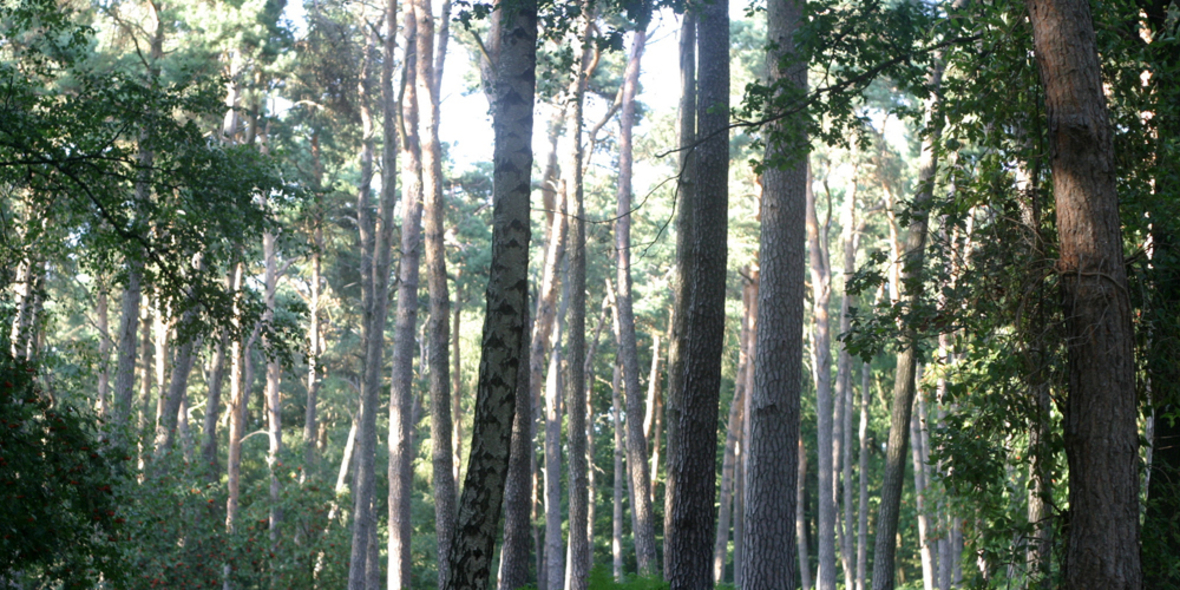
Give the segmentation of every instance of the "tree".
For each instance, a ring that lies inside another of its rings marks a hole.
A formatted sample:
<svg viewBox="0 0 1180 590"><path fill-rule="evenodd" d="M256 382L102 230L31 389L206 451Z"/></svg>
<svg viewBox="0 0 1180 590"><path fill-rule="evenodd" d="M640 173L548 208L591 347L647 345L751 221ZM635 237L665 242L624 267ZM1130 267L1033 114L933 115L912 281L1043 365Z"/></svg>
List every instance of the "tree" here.
<svg viewBox="0 0 1180 590"><path fill-rule="evenodd" d="M1111 128L1104 95L1096 38L1087 2L1032 0L1028 6L1037 63L1045 93L1060 252L1057 266L1065 315L1069 384L1065 410L1065 446L1069 464L1069 520L1064 569L1064 587L1070 590L1093 587L1137 589L1142 586L1139 549L1139 503L1137 401L1130 302L1123 256Z"/></svg>
<svg viewBox="0 0 1180 590"><path fill-rule="evenodd" d="M750 431L746 478L744 562L742 566L744 587L753 590L794 587L796 495L788 492L804 484L797 479L800 402L802 377L803 274L807 176L806 157L791 150L802 142L785 122L770 126L765 158L760 237L760 279L754 376L749 415ZM806 69L795 54L794 35L802 19L802 5L791 0L776 0L768 3L768 35L770 42L767 59L771 82L782 96L793 97L806 92Z"/></svg>
<svg viewBox="0 0 1180 590"><path fill-rule="evenodd" d="M530 231L528 222L529 178L532 161L531 144L536 61L536 4L531 0L498 3L502 27L494 67L493 129L495 134L492 262L486 295L487 302L472 439L467 472L458 509L454 541L449 556L450 577L443 586L444 590L475 590L487 587L508 468L518 373L522 368L521 348L526 322L527 272Z"/></svg>
<svg viewBox="0 0 1180 590"><path fill-rule="evenodd" d="M690 250L678 252L679 263L688 267L690 295L683 309L687 325L686 350L682 351L683 390L673 394L679 404L675 437L668 440L677 449L669 454L668 468L675 480L671 514L673 534L667 538L668 568L664 573L673 590L708 588L712 585L711 560L715 529L714 487L721 360L723 343L728 214L728 177L729 33L728 2L720 1L700 7L697 132L700 142L695 148L696 197L682 206L692 208L693 227Z"/></svg>

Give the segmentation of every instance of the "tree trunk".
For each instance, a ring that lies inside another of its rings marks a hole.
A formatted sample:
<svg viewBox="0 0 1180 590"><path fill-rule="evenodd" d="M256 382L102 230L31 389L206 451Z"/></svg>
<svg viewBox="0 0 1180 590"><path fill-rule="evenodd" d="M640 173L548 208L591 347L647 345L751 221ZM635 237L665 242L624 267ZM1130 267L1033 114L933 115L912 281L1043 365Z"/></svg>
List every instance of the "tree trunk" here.
<svg viewBox="0 0 1180 590"><path fill-rule="evenodd" d="M406 161L401 171L403 202L397 289L397 303L391 363L390 431L388 437L389 518L387 583L389 590L399 590L411 587L411 511L413 492L414 425L411 418L414 392L413 362L417 324L423 184L423 167L419 132L420 86L416 81L420 65L432 58L427 54L423 54L417 40L424 32L414 6L406 9L404 32L407 44L404 59L405 66L401 102L405 135L401 148ZM386 145L383 187L394 187L396 160L392 157L397 140L395 129L397 103L393 88L392 60L383 63L382 82L385 139ZM396 31L396 5L391 2L386 11L387 31ZM386 55L393 55L393 34L386 33Z"/></svg>
<svg viewBox="0 0 1180 590"><path fill-rule="evenodd" d="M697 188L693 171L695 164L696 112L696 11L689 10L684 13L678 42L681 95L678 112L678 142L680 149L678 154L676 240L676 262L673 283L673 313L668 358L668 386L665 407L666 436L664 528L665 548L663 559L663 570L666 574L670 570L671 554L667 549L667 540L678 535L673 517L673 501L677 493L677 474L669 467L674 463L679 441L678 430L682 392L684 388L684 359L688 346L687 336L688 332L687 313L693 281L692 268L687 262L690 258L694 227L692 205L696 200Z"/></svg>
<svg viewBox="0 0 1180 590"><path fill-rule="evenodd" d="M745 315L748 327L747 341L747 364L744 376L744 389L741 426L741 431L737 447L737 472L735 476L734 527L733 533L734 543L734 585L740 588L745 584L744 569L745 559L747 480L750 439L751 394L754 386L753 359L757 359L757 347L758 311L760 277L758 268L754 267L749 270L749 275L743 284L743 300L748 302L748 307Z"/></svg>
<svg viewBox="0 0 1180 590"><path fill-rule="evenodd" d="M517 371L522 369L521 342L525 338L529 228L529 177L533 159L531 146L535 81L537 8L534 0L501 5L501 30L495 66L493 117L495 140L493 159L494 195L492 260L487 291L487 304L471 450L463 493L459 505L455 538L450 553L450 577L441 590L482 590L487 587L509 460Z"/></svg>
<svg viewBox="0 0 1180 590"><path fill-rule="evenodd" d="M243 379L243 360L245 346L240 335L232 340L230 347L231 368L230 376L229 432L227 456L227 482L228 494L226 512L226 530L231 534L235 532L240 502L241 444L245 429L245 414L246 392ZM235 298L233 313L234 333L240 332L240 310L236 302L243 283L244 265L239 262L234 267L230 282L230 289Z"/></svg>
<svg viewBox="0 0 1180 590"><path fill-rule="evenodd" d="M389 269L392 250L392 225L395 193L391 188L382 192L375 219L370 211L374 148L374 126L371 105L373 98L373 70L377 52L374 32L368 31L358 90L362 125L361 174L357 199L357 225L361 250L362 340L364 353L360 413L358 460L354 478L353 495L354 505L348 590L371 590L367 571L379 570L379 564L368 565L370 538L377 519L373 509L377 436L376 429L388 294ZM385 149L393 149L392 145L386 144Z"/></svg>
<svg viewBox="0 0 1180 590"><path fill-rule="evenodd" d="M1064 438L1069 467L1069 517L1064 566L1064 588L1070 590L1085 588L1137 589L1142 586L1139 545L1139 500L1137 406L1131 313L1123 255L1110 121L1107 112L1089 3L1074 0L1029 0L1028 5L1039 72L1045 92L1060 251L1056 269L1060 276L1067 337L1069 385L1064 414Z"/></svg>
<svg viewBox="0 0 1180 590"><path fill-rule="evenodd" d="M569 544L568 581L565 586L570 590L586 590L592 556L586 532L588 521L588 471L586 427L586 375L585 371L586 347L585 342L586 296L586 231L582 166L583 156L581 139L584 95L590 73L592 49L591 29L593 18L589 0L584 0L582 8L585 25L581 37L583 51L576 75L571 117L571 147L570 170L572 177L572 202L567 205L572 214L570 222L570 266L569 270L571 310L567 343L569 349L567 409L569 416L568 430L569 446Z"/></svg>
<svg viewBox="0 0 1180 590"><path fill-rule="evenodd" d="M462 307L465 302L457 292L453 307L453 321L451 333L452 342L451 351L451 392L453 428L452 433L452 446L453 457L452 462L454 483L460 481L463 438L462 400L463 395L461 363ZM527 388L523 394L528 393Z"/></svg>
<svg viewBox="0 0 1180 590"><path fill-rule="evenodd" d="M795 519L795 534L801 584L802 590L812 590L812 583L806 517L807 454L803 443L800 439L797 446L797 475Z"/></svg>
<svg viewBox="0 0 1180 590"><path fill-rule="evenodd" d="M267 462L270 473L269 490L270 494L269 529L272 543L277 542L282 514L278 507L279 497L279 481L277 473L279 466L279 457L282 451L281 397L280 392L281 366L277 357L268 354L266 369L266 402L267 430L269 442ZM263 233L265 264L264 282L265 286L264 297L266 308L263 318L263 322L273 322L275 310L277 285L279 274L277 255L276 236L271 233Z"/></svg>
<svg viewBox="0 0 1180 590"><path fill-rule="evenodd" d="M902 327L902 347L898 354L886 455L886 462L877 527L872 578L873 590L894 590L896 540L902 489L904 482L904 460L909 436L909 424L915 390L916 367L919 355L917 348L918 335L914 327L906 325ZM943 73L943 55L940 51L935 54L928 85L933 91L925 106L925 123L926 133L922 146L917 193L910 209L911 218L899 265L898 289L904 289L909 306L919 302L923 289L921 277L925 256L928 217L937 165L937 147L941 132L941 119L937 109L938 93ZM956 7L961 6L964 0L956 0Z"/></svg>
<svg viewBox="0 0 1180 590"><path fill-rule="evenodd" d="M686 309L687 334L683 360L684 386L679 395L679 412L674 457L668 465L677 480L671 505L674 535L668 537L669 569L665 573L672 590L708 589L712 587L711 561L716 522L714 509L718 410L725 317L724 307L727 252L729 143L727 129L729 121L729 34L728 1L719 1L702 6L700 16L700 71L697 128L704 140L698 144L695 169L698 194L690 205L694 222L690 257L679 259L689 270L691 291Z"/></svg>
<svg viewBox="0 0 1180 590"><path fill-rule="evenodd" d="M735 378L735 390L728 415L721 479L718 524L715 537L713 570L715 583L723 581L727 560L733 499L734 495L736 465L739 455L738 443L743 429L742 422L745 394L746 375L749 369L750 311L754 308L750 298L751 290L747 282L743 282L743 301L744 313L742 317L739 338L739 358Z"/></svg>
<svg viewBox="0 0 1180 590"><path fill-rule="evenodd" d="M621 418L621 372L619 358L613 365L612 390L612 405L611 409L614 438L614 453L612 503L612 570L615 581L621 581L624 573L623 568L622 541L623 531L623 488L625 487L623 467L624 444L623 437L623 426Z"/></svg>
<svg viewBox="0 0 1180 590"><path fill-rule="evenodd" d="M448 554L452 540L456 497L451 440L452 433L449 366L448 358L450 305L444 244L444 217L442 155L438 135L441 97L438 90L445 58L445 46L440 44L438 56L434 55L434 21L430 0L415 0L414 11L418 23L417 52L421 56L417 73L418 92L427 108L422 109L422 127L424 131L422 155L426 258L430 306L427 333L428 347L426 362L428 368L430 392L433 481L438 556ZM448 576L446 560L438 562L438 583L440 588Z"/></svg>
<svg viewBox="0 0 1180 590"><path fill-rule="evenodd" d="M843 533L840 550L844 575L844 586L846 590L852 590L855 582L855 558L853 546L853 515L852 442L853 389L851 384L852 374L852 359L846 345L842 343L837 356L837 374L836 399L840 409L837 413L843 418L840 422L842 456L839 460L843 482ZM846 196L842 216L842 235L844 287L839 320L839 334L848 334L851 329L850 312L854 297L850 294L849 281L855 271L856 255L859 244L860 229L857 225L856 208L857 187L854 173L851 189Z"/></svg>
<svg viewBox="0 0 1180 590"><path fill-rule="evenodd" d="M224 363L226 354L227 332L223 331L218 337L215 347L208 376L206 380L208 391L206 402L202 439L202 461L210 482L220 482L220 474L217 464L218 455L217 446L217 423L219 418L224 376Z"/></svg>
<svg viewBox="0 0 1180 590"><path fill-rule="evenodd" d="M923 450L920 417L918 412L912 412L910 422L911 454L913 466L919 546L919 552L924 590L934 590L934 575L936 567L931 549L930 536L930 526L926 506L926 495L927 475L923 458Z"/></svg>
<svg viewBox="0 0 1180 590"><path fill-rule="evenodd" d="M811 175L808 169L806 183L806 230L808 242L812 296L812 315L814 319L813 348L815 363L813 369L816 388L818 499L818 590L835 590L836 579L835 562L835 541L836 515L833 455L833 446L838 443L833 435L833 403L831 385L831 362L829 322L830 285L831 281L826 228L819 227L815 196L811 186Z"/></svg>
<svg viewBox="0 0 1180 590"><path fill-rule="evenodd" d="M856 590L865 590L867 563L868 486L868 441L867 436L868 414L870 399L870 380L871 370L868 362L862 364L862 378L859 427L858 473L859 487L856 567Z"/></svg>
<svg viewBox="0 0 1180 590"><path fill-rule="evenodd" d="M630 229L631 223L632 129L635 119L635 100L642 56L646 42L646 30L635 30L630 55L624 76L619 145L619 178L617 196L617 219L615 225L615 243L617 259L616 298L620 328L620 350L626 399L627 461L632 486L637 492L632 509L637 528L634 532L639 571L645 575L651 575L657 571L654 528L650 494L650 475L645 437L643 428L644 418L643 402L639 380L639 368L631 290L631 251Z"/></svg>
<svg viewBox="0 0 1180 590"><path fill-rule="evenodd" d="M497 590L514 590L530 584L530 569L531 513L533 498L533 480L530 460L533 456L533 432L534 420L529 381L531 371L519 370L518 375L510 446L511 450L504 499L505 521L503 546L501 551L497 585ZM521 359L527 359L529 351L528 338L522 338ZM525 333L530 333L526 324Z"/></svg>
<svg viewBox="0 0 1180 590"><path fill-rule="evenodd" d="M563 282L562 297L556 317L556 328L554 332L545 383L544 481L545 537L544 548L546 563L545 573L547 588L551 590L563 590L565 579L565 547L562 534L562 493L561 489L562 457L562 444L561 437L563 409L562 398L563 367L561 342L570 300L570 288L567 269L567 280ZM562 198L563 202L569 207L568 198ZM564 215L569 216L568 207Z"/></svg>
<svg viewBox="0 0 1180 590"><path fill-rule="evenodd" d="M766 160L774 165L764 173L761 213L759 314L751 409L747 416L751 426L747 478L745 561L743 568L744 588L754 590L791 588L796 578L791 516L797 516L799 499L788 491L804 487L796 449L799 433L802 375L803 271L807 184L806 155L798 154L784 162L788 147L772 141L767 147ZM802 64L784 66L784 58L794 54L793 36L801 18L802 5L792 0L773 0L768 3L768 34L773 46L767 57L772 82L790 85L798 91L806 91L806 70ZM771 128L772 135L782 135L786 129L778 124ZM805 540L797 545L801 555L805 552ZM806 579L807 566L804 560L802 571Z"/></svg>
<svg viewBox="0 0 1180 590"><path fill-rule="evenodd" d="M320 383L319 370L319 358L323 351L319 316L321 272L321 252L324 247L322 225L322 217L317 215L313 236L311 260L310 297L309 311L307 369L307 392L305 408L304 441L304 468L301 474L301 482L316 469L318 461L316 441L317 437L317 399Z"/></svg>
<svg viewBox="0 0 1180 590"><path fill-rule="evenodd" d="M160 424L157 429L155 444L155 459L159 459L172 448L176 432L181 426L180 410L187 391L188 379L195 360L194 346L200 345L195 335L182 344L177 352L163 405L163 411ZM195 320L195 312L189 311L184 313L181 323L182 327Z"/></svg>
<svg viewBox="0 0 1180 590"><path fill-rule="evenodd" d="M118 335L117 365L115 374L113 414L114 430L117 440L122 438L125 430L129 428L134 389L135 368L137 360L140 307L142 296L141 282L143 269L141 261L131 260L127 262L128 270L128 278L122 296L120 321Z"/></svg>

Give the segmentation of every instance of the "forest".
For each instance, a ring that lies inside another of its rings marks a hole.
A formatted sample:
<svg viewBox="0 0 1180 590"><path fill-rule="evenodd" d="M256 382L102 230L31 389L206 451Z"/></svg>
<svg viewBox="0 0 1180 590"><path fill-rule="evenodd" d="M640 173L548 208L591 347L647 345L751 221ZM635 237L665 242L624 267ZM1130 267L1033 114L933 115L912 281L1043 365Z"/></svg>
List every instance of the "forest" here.
<svg viewBox="0 0 1180 590"><path fill-rule="evenodd" d="M0 587L17 589L680 590L1180 589L1180 235L1180 2L1162 0L320 0L0 0Z"/></svg>

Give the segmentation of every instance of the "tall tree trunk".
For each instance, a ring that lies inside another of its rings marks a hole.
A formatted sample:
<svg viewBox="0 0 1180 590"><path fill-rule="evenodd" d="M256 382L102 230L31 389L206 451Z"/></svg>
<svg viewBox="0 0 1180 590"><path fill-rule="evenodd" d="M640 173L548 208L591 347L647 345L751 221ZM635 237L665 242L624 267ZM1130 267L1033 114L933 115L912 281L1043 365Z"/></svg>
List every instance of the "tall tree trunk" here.
<svg viewBox="0 0 1180 590"><path fill-rule="evenodd" d="M163 399L163 410L155 439L155 459L159 459L172 448L176 432L182 425L179 413L187 391L188 379L195 360L194 346L199 346L199 338L193 335L179 347L173 364L167 392ZM182 315L181 326L190 325L195 319L195 311L187 311Z"/></svg>
<svg viewBox="0 0 1180 590"><path fill-rule="evenodd" d="M234 337L230 345L230 359L231 364L230 377L229 430L227 457L227 484L228 494L226 512L226 528L228 533L233 534L236 530L240 501L241 445L245 430L245 405L247 397L243 377L243 359L245 346L240 331L240 309L237 303L242 286L244 272L243 263L239 262L234 267L230 281L230 290L235 299L233 318Z"/></svg>
<svg viewBox="0 0 1180 590"><path fill-rule="evenodd" d="M1064 588L1070 590L1085 588L1137 589L1142 586L1139 546L1139 504L1137 398L1130 303L1123 254L1110 121L1106 107L1094 29L1088 3L1077 0L1029 0L1028 5L1039 72L1045 92L1060 251L1056 269L1060 275L1067 337L1069 386L1065 410L1065 446L1069 467L1069 520L1064 563Z"/></svg>
<svg viewBox="0 0 1180 590"><path fill-rule="evenodd" d="M601 310L586 356L583 370L587 381L586 412L587 419L586 424L587 455L588 459L588 503L586 532L588 545L593 551L594 545L594 533L597 509L597 492L598 488L597 473L594 462L596 456L595 437L595 422L593 394L594 390L594 363L601 335L609 314L609 295L604 293Z"/></svg>
<svg viewBox="0 0 1180 590"><path fill-rule="evenodd" d="M831 382L831 360L829 322L830 285L831 280L826 229L819 226L814 192L811 187L811 174L808 168L806 184L806 227L812 295L814 374L816 388L818 499L818 559L817 590L835 590L836 579L835 562L835 541L836 515L833 455L833 446L837 443L833 433L833 405Z"/></svg>
<svg viewBox="0 0 1180 590"><path fill-rule="evenodd" d="M206 382L208 391L207 395L202 435L202 444L201 449L203 465L210 482L220 482L220 471L217 465L218 454L217 447L217 423L219 418L224 377L224 367L228 337L226 331L222 331L217 338Z"/></svg>
<svg viewBox="0 0 1180 590"><path fill-rule="evenodd" d="M373 507L376 459L376 420L379 409L379 397L392 247L394 190L383 191L374 217L370 210L374 152L373 93L373 73L377 51L374 32L368 31L360 81L358 85L362 131L362 143L360 155L361 173L357 199L358 231L361 248L362 338L364 353L360 414L358 459L354 479L353 493L354 505L348 590L369 590L371 571L379 571L379 564L368 565L370 539L377 520ZM386 144L385 149L393 149L392 145Z"/></svg>
<svg viewBox="0 0 1180 590"><path fill-rule="evenodd" d="M668 537L669 569L665 573L672 590L708 589L712 587L711 560L716 522L714 510L718 410L724 330L724 307L727 252L729 143L727 129L729 121L729 25L727 0L720 0L701 7L699 27L700 70L697 128L702 140L696 148L695 178L698 194L690 205L694 222L690 257L679 259L689 270L691 291L686 309L687 347L683 352L683 389L678 396L679 414L673 459L668 465L677 480L672 501L673 536Z"/></svg>
<svg viewBox="0 0 1180 590"><path fill-rule="evenodd" d="M664 521L665 550L663 557L663 572L670 571L671 555L667 550L667 540L678 534L673 517L673 502L677 492L677 474L669 467L675 463L675 454L680 443L678 433L682 392L684 388L684 359L688 346L687 336L688 330L687 313L693 281L692 268L687 262L690 256L694 224L692 205L696 200L697 188L694 175L696 126L696 36L697 17L694 10L687 10L683 16L678 43L681 95L678 111L678 157L676 235L676 263L673 284L673 313L668 358L668 381L667 396L664 410L666 426L666 457Z"/></svg>
<svg viewBox="0 0 1180 590"><path fill-rule="evenodd" d="M852 359L846 345L841 343L837 357L837 371L836 400L841 410L836 413L840 416L842 458L838 461L843 479L843 517L844 521L840 552L844 574L844 586L846 590L852 590L855 582L855 559L853 543L853 495L854 483L852 477L852 416L853 412ZM856 208L857 188L854 171L851 189L846 196L841 221L843 228L841 240L843 252L844 291L841 303L839 322L839 334L848 334L852 328L850 312L854 297L850 292L848 283L855 270L860 229L857 225Z"/></svg>
<svg viewBox="0 0 1180 590"><path fill-rule="evenodd" d="M453 468L453 482L460 482L461 462L463 443L463 437L462 399L463 395L461 363L462 308L465 301L457 294L452 308L453 320L451 332L451 392L453 429L451 446L453 454L452 464Z"/></svg>
<svg viewBox="0 0 1180 590"><path fill-rule="evenodd" d="M562 534L562 494L561 490L562 456L562 444L561 437L563 409L562 398L562 349L561 342L570 300L570 288L567 269L567 280L563 282L562 296L556 318L556 329L553 334L545 385L544 423L545 427L544 446L544 485L545 537L544 548L546 563L545 573L547 588L551 590L563 590L565 578L565 547ZM568 207L564 216L568 216L569 198L562 198Z"/></svg>
<svg viewBox="0 0 1180 590"><path fill-rule="evenodd" d="M397 303L391 364L390 430L388 437L389 518L387 583L389 590L399 590L411 587L411 513L413 490L413 436L412 409L414 393L413 361L417 325L423 185L423 170L419 128L420 101L417 81L419 66L432 58L422 52L417 38L426 35L412 5L406 9L404 33L407 45L404 58L403 94L401 103L405 136L401 147L406 161L401 173L403 186L401 237L397 290ZM398 145L395 129L397 103L393 88L393 65L391 60L383 64L382 81L385 141L387 146ZM388 146L383 155L387 160L383 169L383 189L395 187L396 161L392 162L394 149ZM396 35L387 32L396 30L396 6L392 3L386 8L386 55L393 55L392 41Z"/></svg>
<svg viewBox="0 0 1180 590"><path fill-rule="evenodd" d="M614 436L614 451L612 503L612 540L611 544L613 577L617 581L621 581L624 573L623 568L622 540L623 534L623 489L626 485L623 462L624 450L621 398L620 392L621 386L621 375L620 360L616 356L616 361L613 365L612 388L612 404L611 411Z"/></svg>
<svg viewBox="0 0 1180 590"><path fill-rule="evenodd" d="M923 586L925 590L933 590L936 565L933 560L930 539L930 526L926 506L926 495L927 475L923 458L922 437L919 412L912 412L910 422L911 454L913 466L919 546L919 554L922 572Z"/></svg>
<svg viewBox="0 0 1180 590"><path fill-rule="evenodd" d="M658 441L655 428L659 406L657 399L661 397L661 378L660 337L659 333L653 330L652 334L651 363L649 373L643 428L645 439L645 446L649 453L650 458L649 463L649 495L654 503L658 466Z"/></svg>
<svg viewBox="0 0 1180 590"><path fill-rule="evenodd" d="M735 476L734 527L733 533L734 545L734 584L738 587L744 587L745 544L748 459L750 443L751 392L754 386L753 360L757 358L758 311L760 276L759 269L755 266L749 269L748 276L743 283L743 300L748 302L748 307L745 315L748 329L747 338L747 364L744 376L744 389L741 426L741 431L737 447L737 472Z"/></svg>
<svg viewBox="0 0 1180 590"><path fill-rule="evenodd" d="M321 279L322 275L321 252L324 246L322 223L322 216L317 215L313 232L313 240L311 256L310 299L309 308L307 372L304 435L304 468L301 474L301 482L316 469L318 461L317 444L317 400L320 383L320 374L319 358L323 351L319 315Z"/></svg>
<svg viewBox="0 0 1180 590"><path fill-rule="evenodd" d="M450 577L440 590L482 590L487 587L508 467L518 369L522 371L521 342L525 338L529 228L529 178L532 162L533 107L535 90L537 6L534 0L501 4L499 46L494 67L493 127L495 136L493 159L494 195L492 259L486 296L487 304L471 451L457 518L456 534L450 553Z"/></svg>
<svg viewBox="0 0 1180 590"><path fill-rule="evenodd" d="M797 476L795 518L795 535L797 546L797 553L802 590L812 590L812 584L806 516L807 453L802 441L799 439L797 446Z"/></svg>
<svg viewBox="0 0 1180 590"><path fill-rule="evenodd" d="M133 402L135 371L137 360L140 307L142 298L142 289L141 284L143 268L142 261L130 260L126 263L128 267L128 278L122 295L120 324L118 330L118 341L117 362L115 374L113 414L116 440L121 439L129 425Z"/></svg>
<svg viewBox="0 0 1180 590"><path fill-rule="evenodd" d="M434 21L430 0L414 0L414 13L418 23L417 52L421 56L417 73L418 94L427 108L422 109L423 147L422 151L423 189L425 205L425 239L430 309L427 331L428 348L426 362L428 368L430 395L433 480L438 555L448 555L452 539L456 498L451 441L452 432L449 367L448 357L450 306L444 245L444 214L442 166L442 155L438 134L441 98L439 92L446 47L440 43L438 56L434 55ZM448 576L447 562L440 560L438 566L438 583L440 588Z"/></svg>
<svg viewBox="0 0 1180 590"><path fill-rule="evenodd" d="M750 430L747 479L745 562L743 566L744 588L754 590L790 588L795 583L795 537L791 530L792 515L796 517L798 498L789 491L804 487L796 446L799 434L802 368L803 280L807 172L805 154L789 154L790 145L782 145L787 128L777 124L770 129L779 140L768 143L765 159L773 166L764 173L761 213L759 314L751 407L748 415ZM802 4L792 0L771 0L768 4L768 33L772 48L766 55L772 83L784 84L800 92L806 92L806 68L791 58L795 51L793 37L802 16ZM806 546L805 540L797 545L802 553ZM802 146L802 137L791 143ZM808 567L803 562L804 577Z"/></svg>
<svg viewBox="0 0 1180 590"><path fill-rule="evenodd" d="M735 378L735 390L728 415L721 478L718 525L715 537L713 570L715 583L723 581L727 560L733 497L739 449L738 444L741 437L745 396L746 375L749 369L750 312L753 307L750 297L752 292L747 281L743 281L743 313L739 338L739 358Z"/></svg>
<svg viewBox="0 0 1180 590"><path fill-rule="evenodd" d="M109 290L105 282L100 284L97 291L95 308L99 341L99 362L98 387L99 416L104 419L108 418L111 409L110 390L110 352L112 345L112 341L109 328Z"/></svg>
<svg viewBox="0 0 1180 590"><path fill-rule="evenodd" d="M282 514L278 506L280 489L277 471L279 467L279 457L282 452L281 396L280 392L281 376L281 366L277 357L268 354L266 368L266 414L267 432L269 441L267 461L270 476L269 489L270 495L269 530L272 543L277 542ZM276 237L273 233L263 233L265 263L264 280L264 300L266 307L263 318L264 323L273 323L276 305L277 284L281 270L278 267Z"/></svg>
<svg viewBox="0 0 1180 590"><path fill-rule="evenodd" d="M867 555L868 492L868 443L867 434L870 397L870 379L871 371L869 363L864 362L861 369L862 377L859 426L858 472L859 488L857 538L856 561L856 590L864 590L866 585Z"/></svg>
<svg viewBox="0 0 1180 590"><path fill-rule="evenodd" d="M896 541L901 497L903 487L906 447L909 443L909 425L915 391L916 368L919 357L916 328L906 324L902 327L901 348L898 353L885 465L875 544L872 580L873 590L894 590ZM910 221L901 256L898 260L899 268L898 289L903 290L909 306L919 302L923 289L921 277L924 262L929 210L933 196L933 185L937 167L937 146L940 138L942 125L938 108L938 95L943 73L943 52L935 53L931 72L927 84L933 91L925 106L925 135L922 144L917 193L910 208ZM966 0L956 0L956 9Z"/></svg>
<svg viewBox="0 0 1180 590"><path fill-rule="evenodd" d="M628 64L624 75L619 146L619 178L617 196L617 219L615 225L615 243L617 258L616 303L618 310L624 385L626 398L627 462L632 486L637 492L632 508L636 527L634 534L639 571L646 576L657 572L654 525L650 494L650 475L645 437L643 428L644 418L643 402L639 380L639 368L631 290L631 247L630 230L631 222L632 130L635 120L635 102L641 61L646 42L646 30L635 30Z"/></svg>
<svg viewBox="0 0 1180 590"><path fill-rule="evenodd" d="M569 462L569 556L566 587L570 590L586 590L592 555L586 531L589 523L588 444L586 433L587 410L586 355L586 229L584 199L582 130L583 126L583 106L587 84L594 67L592 30L594 15L591 0L582 0L582 16L584 23L580 36L582 50L575 74L569 126L571 143L569 166L572 201L567 204L567 211L571 213L569 270L570 308L568 344L567 395Z"/></svg>

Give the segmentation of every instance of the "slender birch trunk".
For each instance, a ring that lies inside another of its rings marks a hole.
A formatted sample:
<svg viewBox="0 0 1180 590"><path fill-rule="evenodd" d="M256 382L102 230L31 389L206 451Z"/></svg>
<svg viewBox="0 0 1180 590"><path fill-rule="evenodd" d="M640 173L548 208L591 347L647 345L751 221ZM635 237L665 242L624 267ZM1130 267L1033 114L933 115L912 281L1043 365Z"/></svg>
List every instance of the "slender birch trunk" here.
<svg viewBox="0 0 1180 590"><path fill-rule="evenodd" d="M834 475L834 448L836 441L833 431L833 405L831 382L831 341L829 327L830 282L831 277L826 230L819 225L810 167L807 172L806 199L806 232L808 237L812 298L814 374L816 388L818 499L818 562L817 590L835 590L836 579L835 550L836 515Z"/></svg>

